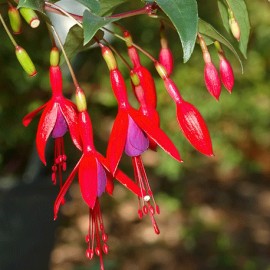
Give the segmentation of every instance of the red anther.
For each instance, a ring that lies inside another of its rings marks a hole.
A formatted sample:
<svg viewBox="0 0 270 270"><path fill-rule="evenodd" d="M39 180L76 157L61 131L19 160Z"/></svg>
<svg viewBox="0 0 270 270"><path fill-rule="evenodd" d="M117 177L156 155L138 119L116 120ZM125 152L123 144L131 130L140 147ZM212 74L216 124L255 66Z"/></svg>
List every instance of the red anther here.
<svg viewBox="0 0 270 270"><path fill-rule="evenodd" d="M67 160L67 156L66 155L62 155L62 160L65 161Z"/></svg>
<svg viewBox="0 0 270 270"><path fill-rule="evenodd" d="M156 209L156 213L159 214L160 214L160 208L157 204L155 207Z"/></svg>
<svg viewBox="0 0 270 270"><path fill-rule="evenodd" d="M140 219L144 218L143 217L143 212L140 208L138 211L139 220Z"/></svg>
<svg viewBox="0 0 270 270"><path fill-rule="evenodd" d="M87 258L90 260L92 259L94 255L94 251L92 249L88 248L87 250L86 248L86 253L85 253Z"/></svg>
<svg viewBox="0 0 270 270"><path fill-rule="evenodd" d="M148 209L147 205L144 205L143 208L143 212L146 216L148 213Z"/></svg>
<svg viewBox="0 0 270 270"><path fill-rule="evenodd" d="M103 223L100 223L100 230L103 231L104 230L104 226Z"/></svg>
<svg viewBox="0 0 270 270"><path fill-rule="evenodd" d="M218 100L221 93L221 84L217 69L216 68L212 62L209 62L205 64L204 73L204 78L206 86L207 89L212 96Z"/></svg>
<svg viewBox="0 0 270 270"><path fill-rule="evenodd" d="M108 239L108 235L105 233L103 233L102 235L102 239L105 243Z"/></svg>
<svg viewBox="0 0 270 270"><path fill-rule="evenodd" d="M154 220L153 225L153 227L156 234L160 234L160 231L156 222Z"/></svg>
<svg viewBox="0 0 270 270"><path fill-rule="evenodd" d="M232 93L233 88L234 84L234 75L233 70L228 60L223 56L221 56L220 59L220 67L219 65L221 80L224 86L228 91L230 93Z"/></svg>
<svg viewBox="0 0 270 270"><path fill-rule="evenodd" d="M99 256L101 255L101 251L99 247L96 247L95 249L95 253L98 257Z"/></svg>
<svg viewBox="0 0 270 270"><path fill-rule="evenodd" d="M103 245L102 249L105 254L108 254L109 248L107 244L103 244Z"/></svg>
<svg viewBox="0 0 270 270"><path fill-rule="evenodd" d="M54 172L52 172L52 181L55 186L56 183L56 173Z"/></svg>
<svg viewBox="0 0 270 270"><path fill-rule="evenodd" d="M168 74L168 76L170 76L173 70L173 63L174 63L173 59L173 55L170 49L168 48L161 48L159 55L159 61L165 68Z"/></svg>
<svg viewBox="0 0 270 270"><path fill-rule="evenodd" d="M153 215L155 214L155 210L153 206L151 205L149 205L149 210L152 216Z"/></svg>
<svg viewBox="0 0 270 270"><path fill-rule="evenodd" d="M62 165L62 170L65 171L66 171L66 163L65 161Z"/></svg>
<svg viewBox="0 0 270 270"><path fill-rule="evenodd" d="M52 171L55 172L57 171L57 166L55 165L52 166Z"/></svg>
<svg viewBox="0 0 270 270"><path fill-rule="evenodd" d="M88 233L85 237L85 242L88 243L90 242L90 237Z"/></svg>

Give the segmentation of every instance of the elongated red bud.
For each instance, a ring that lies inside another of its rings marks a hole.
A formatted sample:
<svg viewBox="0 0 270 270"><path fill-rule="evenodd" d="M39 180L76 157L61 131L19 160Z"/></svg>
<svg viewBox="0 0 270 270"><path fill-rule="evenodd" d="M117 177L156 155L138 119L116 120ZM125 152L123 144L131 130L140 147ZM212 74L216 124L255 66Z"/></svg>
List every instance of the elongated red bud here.
<svg viewBox="0 0 270 270"><path fill-rule="evenodd" d="M37 28L39 26L40 22L40 21L35 11L29 8L21 7L19 10L21 14L27 23L33 28Z"/></svg>
<svg viewBox="0 0 270 270"><path fill-rule="evenodd" d="M15 49L16 56L22 67L29 76L35 76L37 73L36 69L30 57L26 51L21 47L20 46L16 46Z"/></svg>
<svg viewBox="0 0 270 270"><path fill-rule="evenodd" d="M234 75L233 70L228 60L224 57L223 56L220 60L220 72L221 80L224 86L228 91L230 93L232 93L233 88L234 84Z"/></svg>
<svg viewBox="0 0 270 270"><path fill-rule="evenodd" d="M59 66L51 66L49 70L50 78L50 82L52 90L53 95L56 97L60 95L62 95L62 74L61 70Z"/></svg>
<svg viewBox="0 0 270 270"><path fill-rule="evenodd" d="M241 33L239 25L231 9L228 9L229 19L229 25L232 33L234 37L237 41L241 41L240 40Z"/></svg>
<svg viewBox="0 0 270 270"><path fill-rule="evenodd" d="M217 69L216 68L212 62L209 62L205 64L204 73L204 78L206 87L210 94L218 100L221 92L221 84Z"/></svg>
<svg viewBox="0 0 270 270"><path fill-rule="evenodd" d="M20 14L17 8L16 8L11 5L10 6L8 11L9 21L10 21L10 25L14 34L20 34L22 31L22 23L21 19Z"/></svg>
<svg viewBox="0 0 270 270"><path fill-rule="evenodd" d="M112 52L108 47L104 46L102 46L102 55L107 65L109 70L111 71L114 70L118 67L117 64L116 60Z"/></svg>
<svg viewBox="0 0 270 270"><path fill-rule="evenodd" d="M59 65L59 51L57 47L53 47L51 50L50 55L50 64L51 66L55 66Z"/></svg>
<svg viewBox="0 0 270 270"><path fill-rule="evenodd" d="M125 41L128 48L128 54L131 61L134 67L137 67L141 65L140 60L140 58L137 50L133 45L133 41L131 36L129 32L128 31L124 31L123 36L124 34Z"/></svg>
<svg viewBox="0 0 270 270"><path fill-rule="evenodd" d="M174 63L173 59L173 55L170 49L168 48L161 48L159 55L159 62L166 68L168 75L169 76L170 76L173 70L173 63Z"/></svg>
<svg viewBox="0 0 270 270"><path fill-rule="evenodd" d="M196 149L203 154L209 156L213 156L212 144L210 135L207 127L205 122L203 118L197 109L191 104L185 101L181 101L183 102L177 104L177 116L178 122L182 131L184 135L191 144Z"/></svg>

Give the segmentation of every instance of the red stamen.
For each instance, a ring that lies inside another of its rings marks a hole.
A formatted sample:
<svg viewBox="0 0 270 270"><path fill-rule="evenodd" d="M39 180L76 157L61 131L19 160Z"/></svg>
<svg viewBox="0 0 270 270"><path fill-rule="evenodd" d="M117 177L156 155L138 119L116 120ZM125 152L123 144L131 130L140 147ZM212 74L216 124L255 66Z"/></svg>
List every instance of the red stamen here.
<svg viewBox="0 0 270 270"><path fill-rule="evenodd" d="M104 265L102 255L102 251L104 254L108 254L109 248L107 244L108 236L105 232L101 213L100 206L98 199L97 198L95 205L93 209L89 209L89 228L88 233L85 238L88 245L88 247L86 250L86 257L91 260L95 253L100 259L100 269L102 270L104 269Z"/></svg>
<svg viewBox="0 0 270 270"><path fill-rule="evenodd" d="M146 174L144 166L142 162L141 156L134 156L136 157L132 157L132 161L134 170L135 180L139 187L141 192L141 196L139 197L138 198L138 206L139 204L138 215L141 220L143 216L149 214L151 219L152 225L156 234L160 233L157 223L154 217L155 214L159 214L160 212L159 206L156 203ZM150 203L151 199L154 205L154 206Z"/></svg>

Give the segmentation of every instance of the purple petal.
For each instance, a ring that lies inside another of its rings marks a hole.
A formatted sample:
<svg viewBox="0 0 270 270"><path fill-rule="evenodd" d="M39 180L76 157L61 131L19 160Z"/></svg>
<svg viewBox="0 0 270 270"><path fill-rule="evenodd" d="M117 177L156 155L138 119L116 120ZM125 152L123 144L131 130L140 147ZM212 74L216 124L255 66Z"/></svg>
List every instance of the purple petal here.
<svg viewBox="0 0 270 270"><path fill-rule="evenodd" d="M130 116L129 117L129 122L128 127L127 138L125 146L125 153L129 156L138 156L148 149L149 145L149 141L147 137Z"/></svg>
<svg viewBox="0 0 270 270"><path fill-rule="evenodd" d="M59 107L58 106L57 114L57 118L53 129L51 134L53 138L56 138L63 137L68 130L68 126L66 121Z"/></svg>
<svg viewBox="0 0 270 270"><path fill-rule="evenodd" d="M103 192L105 192L106 185L106 181L107 179L105 171L103 167L97 159L97 175L98 181L97 196L99 197L101 196Z"/></svg>

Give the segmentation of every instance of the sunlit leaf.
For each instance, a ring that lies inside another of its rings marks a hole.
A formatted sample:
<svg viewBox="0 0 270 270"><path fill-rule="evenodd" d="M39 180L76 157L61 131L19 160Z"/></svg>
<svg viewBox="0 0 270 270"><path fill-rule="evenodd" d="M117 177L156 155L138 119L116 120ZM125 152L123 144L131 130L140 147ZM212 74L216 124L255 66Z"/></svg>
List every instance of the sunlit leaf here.
<svg viewBox="0 0 270 270"><path fill-rule="evenodd" d="M177 31L179 35L182 44L183 50L183 54L184 62L188 61L194 49L195 44L197 35L198 21L198 11L197 4L196 0L157 0L156 2L160 7L166 14L170 19Z"/></svg>
<svg viewBox="0 0 270 270"><path fill-rule="evenodd" d="M26 8L30 8L34 10L36 10L42 12L43 12L44 6L45 1L43 0L20 0L18 6L18 8L24 7Z"/></svg>
<svg viewBox="0 0 270 270"><path fill-rule="evenodd" d="M97 14L100 10L100 1L98 0L76 0L82 4L86 7L90 9L90 11Z"/></svg>

